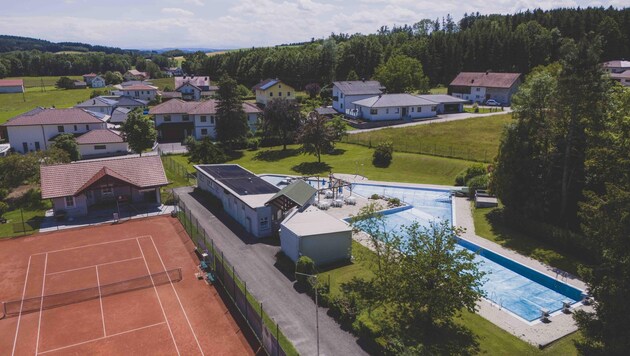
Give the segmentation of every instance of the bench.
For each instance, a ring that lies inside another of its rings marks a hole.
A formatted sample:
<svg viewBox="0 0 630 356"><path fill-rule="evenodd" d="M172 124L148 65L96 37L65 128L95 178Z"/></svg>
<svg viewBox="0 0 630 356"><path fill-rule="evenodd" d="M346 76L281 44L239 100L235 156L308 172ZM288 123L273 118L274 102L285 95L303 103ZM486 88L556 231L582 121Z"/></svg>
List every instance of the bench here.
<svg viewBox="0 0 630 356"><path fill-rule="evenodd" d="M214 283L216 280L216 279L212 272L207 272L206 275L206 279L209 283L214 284Z"/></svg>

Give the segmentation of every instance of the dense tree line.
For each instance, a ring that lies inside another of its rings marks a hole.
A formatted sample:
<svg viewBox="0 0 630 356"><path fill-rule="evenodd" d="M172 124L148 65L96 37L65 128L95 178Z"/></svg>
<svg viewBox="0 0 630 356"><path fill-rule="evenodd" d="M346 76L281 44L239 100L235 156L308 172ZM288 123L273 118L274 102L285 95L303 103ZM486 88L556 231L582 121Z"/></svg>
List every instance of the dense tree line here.
<svg viewBox="0 0 630 356"><path fill-rule="evenodd" d="M302 89L306 84L315 82L325 85L334 80L345 80L350 77L368 78L373 76L377 67L393 56L401 54L419 60L432 85L447 84L461 71L511 71L529 73L534 67L555 62L560 58L559 50L565 38L580 41L589 31L600 35L604 38L602 60L630 58L630 9L599 8L573 9L568 8L545 11L540 10L528 11L511 15L467 15L456 24L450 16L435 20L423 19L412 25L390 28L383 26L374 34L364 35L332 34L329 38L293 47L282 46L234 51L209 57L200 52L186 55L185 70L190 73L219 77L223 74L228 74L239 82L252 85L265 78L278 77L289 84Z"/></svg>
<svg viewBox="0 0 630 356"><path fill-rule="evenodd" d="M0 35L0 52L23 51L37 50L43 52L59 52L64 51L87 52L98 52L121 54L129 53L130 51L119 48L73 42L62 42L56 43L44 40L26 37L4 35Z"/></svg>

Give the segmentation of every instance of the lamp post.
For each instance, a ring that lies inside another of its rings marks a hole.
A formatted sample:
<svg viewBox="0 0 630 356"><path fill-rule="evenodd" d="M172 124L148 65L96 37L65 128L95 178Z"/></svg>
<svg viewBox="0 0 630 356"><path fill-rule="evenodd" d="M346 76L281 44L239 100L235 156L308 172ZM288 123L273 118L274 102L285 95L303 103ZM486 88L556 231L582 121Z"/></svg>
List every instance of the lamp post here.
<svg viewBox="0 0 630 356"><path fill-rule="evenodd" d="M318 308L318 276L299 272L296 271L295 274L298 275L302 275L308 277L314 278L316 282L314 286L313 287L315 290L315 294L316 314L316 328L317 350L317 355L319 356L320 354L319 332Z"/></svg>

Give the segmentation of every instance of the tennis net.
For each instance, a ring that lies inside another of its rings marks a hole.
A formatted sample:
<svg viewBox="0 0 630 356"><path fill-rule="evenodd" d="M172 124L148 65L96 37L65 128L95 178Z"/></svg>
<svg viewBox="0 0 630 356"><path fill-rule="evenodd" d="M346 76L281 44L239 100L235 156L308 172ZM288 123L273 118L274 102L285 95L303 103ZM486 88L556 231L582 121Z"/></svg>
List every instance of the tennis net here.
<svg viewBox="0 0 630 356"><path fill-rule="evenodd" d="M2 311L5 317L11 317L26 313L34 312L58 307L122 293L148 288L173 282L178 282L182 280L182 275L181 268L174 269L117 282L88 288L60 293L4 302L2 306Z"/></svg>

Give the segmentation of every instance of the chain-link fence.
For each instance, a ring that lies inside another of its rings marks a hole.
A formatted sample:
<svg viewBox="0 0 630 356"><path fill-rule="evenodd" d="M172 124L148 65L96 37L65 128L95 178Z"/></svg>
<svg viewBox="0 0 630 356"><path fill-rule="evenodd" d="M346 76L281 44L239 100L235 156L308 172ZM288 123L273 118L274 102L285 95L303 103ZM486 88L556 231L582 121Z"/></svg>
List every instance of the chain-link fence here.
<svg viewBox="0 0 630 356"><path fill-rule="evenodd" d="M280 330L279 326L264 311L263 304L259 302L249 293L246 282L238 276L234 267L215 244L213 240L186 206L175 193L174 195L178 218L207 265L211 270L215 279L229 297L250 328L257 339L268 354L273 356L280 355L297 355L295 348Z"/></svg>

